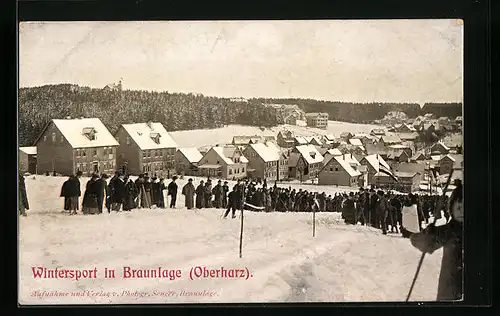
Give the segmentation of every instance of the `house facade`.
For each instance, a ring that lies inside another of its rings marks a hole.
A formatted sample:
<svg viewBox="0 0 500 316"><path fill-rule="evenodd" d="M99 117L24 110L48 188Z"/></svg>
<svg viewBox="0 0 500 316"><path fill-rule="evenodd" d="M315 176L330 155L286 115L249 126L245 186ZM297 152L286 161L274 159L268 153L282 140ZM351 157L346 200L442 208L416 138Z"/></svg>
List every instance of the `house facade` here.
<svg viewBox="0 0 500 316"><path fill-rule="evenodd" d="M37 173L44 173L48 172L66 175L74 174L78 171L82 171L85 175L89 175L94 172L101 173L113 173L116 168L116 150L119 144L113 136L98 118L89 118L69 119L53 119L47 124L35 142L37 155Z"/></svg>
<svg viewBox="0 0 500 316"><path fill-rule="evenodd" d="M298 153L302 159L298 159L296 167L296 172L295 177L301 181L305 181L316 178L319 174L320 169L323 167L323 162L324 158L318 151L315 146L311 145L303 145L299 146L296 146L293 152Z"/></svg>
<svg viewBox="0 0 500 316"><path fill-rule="evenodd" d="M441 175L445 174L449 174L452 169L455 170L464 168L463 167L463 156L461 155L445 155L439 160L438 164L439 168L439 172Z"/></svg>
<svg viewBox="0 0 500 316"><path fill-rule="evenodd" d="M376 154L372 154L364 157L360 160L360 164L366 166L367 174L367 184L372 185L370 184L374 184L374 177L378 172L379 174L380 166L386 167L385 168L390 170L391 169L388 163L380 156Z"/></svg>
<svg viewBox="0 0 500 316"><path fill-rule="evenodd" d="M170 177L175 171L175 156L177 144L172 138L161 123L155 122L144 123L122 124L115 134L115 136L119 143L117 151L117 163L120 168L124 168L128 174L137 175L144 173L160 175Z"/></svg>
<svg viewBox="0 0 500 316"><path fill-rule="evenodd" d="M394 175L398 178L398 182L394 181L390 176L384 173L378 172L374 177L373 184L378 187L386 189L395 190L400 192L409 193L420 190L421 174L414 172L394 172Z"/></svg>
<svg viewBox="0 0 500 316"><path fill-rule="evenodd" d="M277 144L281 147L286 148L290 148L294 146L295 142L293 133L290 131L286 130L284 131L280 131L277 136Z"/></svg>
<svg viewBox="0 0 500 316"><path fill-rule="evenodd" d="M217 146L213 147L206 153L198 164L201 176L227 179L232 180L242 179L247 177L247 172L248 160L243 154L241 149L236 146L228 145L226 146Z"/></svg>
<svg viewBox="0 0 500 316"><path fill-rule="evenodd" d="M31 174L36 174L37 172L37 149L34 145L29 147L20 147L19 150L19 167L21 172L25 173L27 172Z"/></svg>
<svg viewBox="0 0 500 316"><path fill-rule="evenodd" d="M321 169L319 173L318 182L321 185L328 185L347 186L351 187L359 185L362 178L363 174L358 170L356 165L352 165L342 156L332 156L325 164Z"/></svg>
<svg viewBox="0 0 500 316"><path fill-rule="evenodd" d="M445 144L441 142L437 142L430 147L430 151L432 155L445 155L449 153L450 149Z"/></svg>
<svg viewBox="0 0 500 316"><path fill-rule="evenodd" d="M192 176L198 176L200 173L198 167L199 162L204 156L199 152L197 148L190 147L188 148L178 148L174 156L175 164L175 169L177 174Z"/></svg>
<svg viewBox="0 0 500 316"><path fill-rule="evenodd" d="M280 152L274 148L265 144L260 143L258 144L250 144L244 149L243 154L248 160L248 172L251 177L257 179L272 181L283 179L284 175L280 173Z"/></svg>

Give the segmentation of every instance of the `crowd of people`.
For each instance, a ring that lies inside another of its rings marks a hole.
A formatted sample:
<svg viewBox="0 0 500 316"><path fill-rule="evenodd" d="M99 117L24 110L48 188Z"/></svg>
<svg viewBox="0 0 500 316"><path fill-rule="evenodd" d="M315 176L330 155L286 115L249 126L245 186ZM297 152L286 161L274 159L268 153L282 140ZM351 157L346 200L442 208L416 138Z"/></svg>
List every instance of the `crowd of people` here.
<svg viewBox="0 0 500 316"><path fill-rule="evenodd" d="M201 180L196 187L191 178L182 188L181 193L185 198L185 206L188 210L210 208L226 209L224 219L231 213L233 219L237 210L244 209L254 211L275 212L339 212L345 223L351 225L361 224L381 229L383 234L392 233L401 233L405 238L416 232L414 228L410 232L405 226L403 213L405 207L413 206L415 210L415 220L418 224L418 232L422 229L420 223L424 222L428 223L432 213L439 217L442 210L435 210L439 196L423 194L402 194L373 188L367 189L361 188L356 192L336 193L332 195L300 189L278 187L276 183L272 186L268 186L267 181L238 180L231 190L227 181L218 180L216 185L212 185L212 181L209 177L206 181ZM164 177L151 177L146 173L142 174L134 181L127 175L118 170L110 180L107 174L93 174L87 183L82 202L82 214L87 215L103 213L104 208L110 213L145 208L166 208L164 191L166 189L170 208L176 208L178 190L177 177L173 176L167 187ZM80 185L81 171L71 176L63 183L60 196L64 198L64 211L72 215L77 214L81 194ZM20 193L20 215L26 215L25 210L29 208L25 189ZM447 222L449 218L449 200L445 195L442 206ZM20 187L24 188L24 178L20 176Z"/></svg>

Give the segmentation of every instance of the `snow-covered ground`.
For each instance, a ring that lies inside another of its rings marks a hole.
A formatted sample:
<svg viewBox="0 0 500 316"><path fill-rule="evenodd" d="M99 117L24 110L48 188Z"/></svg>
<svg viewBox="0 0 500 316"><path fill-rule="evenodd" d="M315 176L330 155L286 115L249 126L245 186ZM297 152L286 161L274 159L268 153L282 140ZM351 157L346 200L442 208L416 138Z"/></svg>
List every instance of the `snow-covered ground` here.
<svg viewBox="0 0 500 316"><path fill-rule="evenodd" d="M88 216L68 216L61 213L63 202L59 195L60 187L65 178L37 176L26 178L27 192L31 207L27 217L19 218L19 303L24 304L190 303L279 302L322 302L403 301L408 293L421 253L410 245L409 240L396 235L382 235L380 231L368 227L344 225L338 213L316 213L316 236L312 238L312 213L274 213L244 212L243 258L239 258L240 219L220 219L222 210L185 210L183 195L179 196L176 210L155 209ZM426 257L415 286L411 300L435 300L442 250ZM69 269L98 269L97 279L70 280L66 279L34 279L31 267L39 267ZM183 275L176 279L122 279L122 270L125 265L137 269L180 269ZM189 269L198 266L213 269L249 269L249 279L214 278L189 279ZM57 291L68 296L35 297L35 291L50 293ZM104 268L116 270L116 279L104 279ZM100 296L87 296L92 290ZM186 182L179 179L179 188ZM204 291L202 296L191 295ZM71 296L81 292L85 296ZM87 179L82 179L82 190Z"/></svg>
<svg viewBox="0 0 500 316"><path fill-rule="evenodd" d="M329 121L327 129L321 129L295 125L282 125L262 130L258 127L254 126L230 125L220 128L170 132L173 139L182 147L200 147L221 144L231 143L233 136L241 136L245 135L250 136L254 135L263 136L277 136L278 132L284 129L290 130L298 135L309 136L333 134L335 137L339 137L342 132L361 133L369 133L372 129L382 127L378 125L359 124L335 121Z"/></svg>

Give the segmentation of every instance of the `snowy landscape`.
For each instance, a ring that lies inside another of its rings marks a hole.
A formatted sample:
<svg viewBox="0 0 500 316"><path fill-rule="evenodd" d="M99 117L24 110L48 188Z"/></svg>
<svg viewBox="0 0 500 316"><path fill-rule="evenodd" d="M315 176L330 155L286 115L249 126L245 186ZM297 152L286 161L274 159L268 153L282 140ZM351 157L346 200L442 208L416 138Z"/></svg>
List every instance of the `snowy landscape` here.
<svg viewBox="0 0 500 316"><path fill-rule="evenodd" d="M233 219L221 219L221 209L186 210L182 194L178 198L176 210L153 209L87 216L69 216L61 213L64 199L58 198L64 177L47 177L38 175L26 177L26 185L31 207L26 218L21 216L19 226L19 295L21 304L85 304L178 303L327 302L405 301L421 253L410 245L409 240L395 234L382 235L381 231L363 226L344 225L339 213L316 213L316 236L312 238L312 213L280 213L244 212L243 257L239 258L240 217ZM442 249L426 257L410 301L434 301L436 294ZM98 279L35 279L31 268L38 266L67 269L99 269ZM197 266L205 266L212 269L227 268L248 269L253 276L248 279L188 279L189 268ZM182 269L182 277L175 280L165 279L122 279L122 269L125 265L137 269ZM64 297L33 297L34 291L52 293L56 291L70 294ZM103 279L103 268L116 269L116 279ZM213 296L193 296L201 291L211 292ZM308 185L292 184L294 188L311 189ZM325 188L325 192L344 191L340 188ZM180 189L186 183L187 179L178 179ZM81 178L82 194L87 178ZM87 296L86 291L95 291L97 296ZM105 295L113 292L119 293L116 297ZM86 296L70 296L80 293ZM165 296L168 291L175 294Z"/></svg>

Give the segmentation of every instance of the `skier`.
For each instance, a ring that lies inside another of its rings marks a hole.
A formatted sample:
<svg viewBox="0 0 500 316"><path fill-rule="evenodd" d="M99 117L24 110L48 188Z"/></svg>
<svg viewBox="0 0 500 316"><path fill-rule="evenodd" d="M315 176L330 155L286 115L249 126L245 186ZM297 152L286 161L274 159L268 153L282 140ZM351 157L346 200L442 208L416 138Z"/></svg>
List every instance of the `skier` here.
<svg viewBox="0 0 500 316"><path fill-rule="evenodd" d="M232 211L232 218L236 217L235 213L241 203L240 198L241 200L241 194L238 190L236 186L234 188L233 186L233 191L229 193L228 198L228 207L223 217L224 218L226 218L230 211Z"/></svg>

